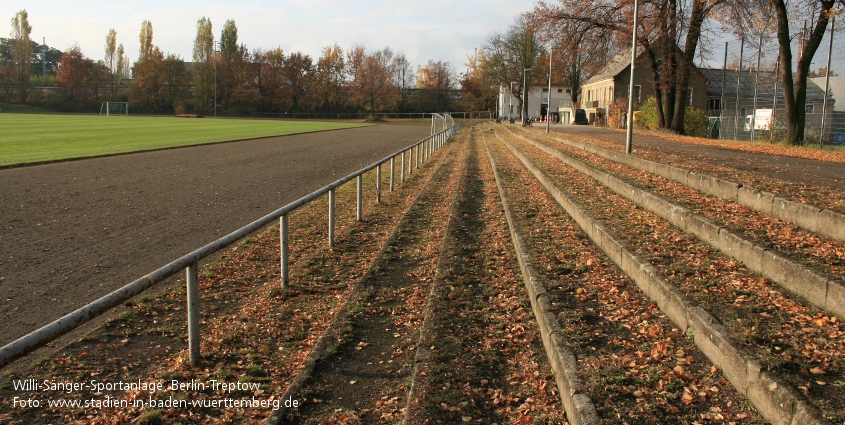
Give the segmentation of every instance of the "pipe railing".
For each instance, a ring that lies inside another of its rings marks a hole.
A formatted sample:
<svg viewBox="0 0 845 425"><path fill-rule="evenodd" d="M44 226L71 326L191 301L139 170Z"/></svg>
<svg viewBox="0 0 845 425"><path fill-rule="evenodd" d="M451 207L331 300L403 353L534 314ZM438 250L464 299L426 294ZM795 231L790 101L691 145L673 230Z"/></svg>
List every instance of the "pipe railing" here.
<svg viewBox="0 0 845 425"><path fill-rule="evenodd" d="M405 163L406 157L408 162L407 174L411 174L430 154L444 145L464 124L461 123L400 150L366 167L286 205L217 240L206 245L46 325L0 348L0 368L67 333L88 321L125 302L156 284L185 269L186 275L190 362L192 366L198 366L200 362L199 306L198 281L197 276L199 261L233 244L276 220L280 221L280 268L282 286L289 284L289 237L288 214L326 194L329 196L328 245L332 246L334 242L334 224L335 190L353 179L357 179L357 219L362 221L362 175L374 169L378 169L377 201L379 197L381 165L390 162L390 187L392 191L395 159L400 156L401 182L405 181ZM416 165L412 163L416 153Z"/></svg>

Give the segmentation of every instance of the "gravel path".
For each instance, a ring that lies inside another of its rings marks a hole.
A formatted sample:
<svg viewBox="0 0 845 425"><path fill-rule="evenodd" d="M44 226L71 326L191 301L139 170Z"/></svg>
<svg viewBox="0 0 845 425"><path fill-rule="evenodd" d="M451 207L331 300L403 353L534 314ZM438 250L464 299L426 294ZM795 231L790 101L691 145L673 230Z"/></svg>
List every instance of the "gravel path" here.
<svg viewBox="0 0 845 425"><path fill-rule="evenodd" d="M1 346L111 291L298 198L428 136L427 126L385 124L377 126L159 151L0 170L0 328Z"/></svg>

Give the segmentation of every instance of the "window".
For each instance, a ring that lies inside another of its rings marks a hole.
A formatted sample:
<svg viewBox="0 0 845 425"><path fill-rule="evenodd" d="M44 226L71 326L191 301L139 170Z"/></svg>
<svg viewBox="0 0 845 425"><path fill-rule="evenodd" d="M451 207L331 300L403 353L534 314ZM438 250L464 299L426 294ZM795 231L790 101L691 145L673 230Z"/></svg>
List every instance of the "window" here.
<svg viewBox="0 0 845 425"><path fill-rule="evenodd" d="M808 114L814 114L814 104L806 104L805 107L805 113Z"/></svg>
<svg viewBox="0 0 845 425"><path fill-rule="evenodd" d="M541 90L544 92L548 92L549 90L549 89L545 87Z"/></svg>
<svg viewBox="0 0 845 425"><path fill-rule="evenodd" d="M686 104L688 106L692 106L692 101L693 89L689 87L687 95Z"/></svg>
<svg viewBox="0 0 845 425"><path fill-rule="evenodd" d="M633 96L634 99L638 102L642 101L641 100L641 86L639 85L634 85Z"/></svg>
<svg viewBox="0 0 845 425"><path fill-rule="evenodd" d="M719 98L709 98L708 101L707 109L710 110L721 110L722 108L721 103L721 99Z"/></svg>
<svg viewBox="0 0 845 425"><path fill-rule="evenodd" d="M747 111L746 107L742 107L740 110L740 116L744 116L743 117L747 115Z"/></svg>
<svg viewBox="0 0 845 425"><path fill-rule="evenodd" d="M563 93L563 89L559 89L561 88L557 89L558 94L559 93ZM569 91L570 90L567 90L567 94Z"/></svg>

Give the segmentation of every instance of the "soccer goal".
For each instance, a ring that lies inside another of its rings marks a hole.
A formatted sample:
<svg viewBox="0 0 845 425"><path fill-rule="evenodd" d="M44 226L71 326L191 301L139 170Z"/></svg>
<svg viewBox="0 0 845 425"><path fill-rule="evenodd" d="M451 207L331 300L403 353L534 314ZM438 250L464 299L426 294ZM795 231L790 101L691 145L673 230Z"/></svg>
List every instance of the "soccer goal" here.
<svg viewBox="0 0 845 425"><path fill-rule="evenodd" d="M443 131L446 129L446 118L440 114L434 113L432 116L431 131L431 135L434 135Z"/></svg>
<svg viewBox="0 0 845 425"><path fill-rule="evenodd" d="M128 102L103 102L101 105L100 115L112 116L113 115L120 115L127 116L128 114L129 106Z"/></svg>

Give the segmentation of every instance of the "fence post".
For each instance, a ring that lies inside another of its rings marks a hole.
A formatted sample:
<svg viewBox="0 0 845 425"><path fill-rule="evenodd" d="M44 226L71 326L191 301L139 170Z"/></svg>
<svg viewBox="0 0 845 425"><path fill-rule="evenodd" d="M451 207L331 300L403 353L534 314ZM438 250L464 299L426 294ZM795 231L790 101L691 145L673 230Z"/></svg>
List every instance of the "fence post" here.
<svg viewBox="0 0 845 425"><path fill-rule="evenodd" d="M357 180L357 221L362 221L362 195L363 197L362 188L362 175L358 175Z"/></svg>
<svg viewBox="0 0 845 425"><path fill-rule="evenodd" d="M405 183L405 151L402 151L400 166L401 182ZM410 165L410 160L408 164Z"/></svg>
<svg viewBox="0 0 845 425"><path fill-rule="evenodd" d="M391 157L390 164L390 171L389 186L389 190L392 192L394 189L394 181L395 161L395 156Z"/></svg>
<svg viewBox="0 0 845 425"><path fill-rule="evenodd" d="M199 304L198 289L197 272L198 264L194 263L186 269L187 291L188 324L189 340L189 351L190 363L192 367L198 367L200 364L200 345L199 322Z"/></svg>
<svg viewBox="0 0 845 425"><path fill-rule="evenodd" d="M331 189L329 192L329 205L328 228L328 239L329 247L333 247L334 243L335 214L335 190Z"/></svg>
<svg viewBox="0 0 845 425"><path fill-rule="evenodd" d="M288 225L288 215L285 214L280 217L280 247L281 279L282 287L286 287L289 282L289 248Z"/></svg>
<svg viewBox="0 0 845 425"><path fill-rule="evenodd" d="M381 168L382 164L379 164L376 168L376 204L380 204L381 182L382 173L381 172Z"/></svg>

